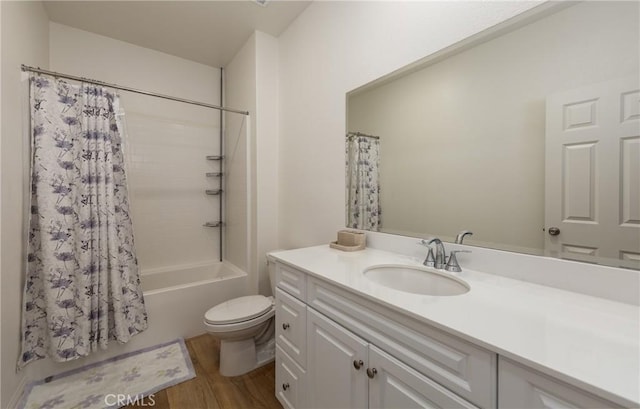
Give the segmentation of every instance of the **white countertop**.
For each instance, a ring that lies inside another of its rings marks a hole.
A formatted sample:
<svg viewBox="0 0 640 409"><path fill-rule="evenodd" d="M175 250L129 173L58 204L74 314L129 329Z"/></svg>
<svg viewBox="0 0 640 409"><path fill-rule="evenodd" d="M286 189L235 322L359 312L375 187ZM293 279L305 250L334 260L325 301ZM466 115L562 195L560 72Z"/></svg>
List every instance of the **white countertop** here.
<svg viewBox="0 0 640 409"><path fill-rule="evenodd" d="M460 273L447 273L465 280L472 289L466 294L454 296L431 296L412 294L383 287L365 278L362 272L368 267L380 264L397 264L422 266L421 261L414 258L371 248L356 252L343 252L324 245L320 246L271 253L277 260L363 296L507 357L624 406L640 407L640 309L636 306L476 271L465 269Z"/></svg>

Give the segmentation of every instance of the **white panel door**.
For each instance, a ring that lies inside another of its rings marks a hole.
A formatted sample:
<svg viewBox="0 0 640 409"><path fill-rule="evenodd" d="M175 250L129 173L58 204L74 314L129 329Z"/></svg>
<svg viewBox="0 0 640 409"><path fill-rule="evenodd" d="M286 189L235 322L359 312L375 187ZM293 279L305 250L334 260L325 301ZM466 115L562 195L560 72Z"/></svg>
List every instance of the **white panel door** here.
<svg viewBox="0 0 640 409"><path fill-rule="evenodd" d="M552 95L547 98L546 110L545 219L545 248L552 254L567 258L596 262L595 257L618 259L619 266L640 267L640 88L638 78L627 78L592 85Z"/></svg>
<svg viewBox="0 0 640 409"><path fill-rule="evenodd" d="M333 408L366 408L368 404L366 367L367 359L367 342L313 310L309 308L307 314L308 340L307 399L309 407L326 409Z"/></svg>
<svg viewBox="0 0 640 409"><path fill-rule="evenodd" d="M478 408L447 389L372 345L369 346L369 374L374 376L369 380L369 407L373 409L398 408Z"/></svg>

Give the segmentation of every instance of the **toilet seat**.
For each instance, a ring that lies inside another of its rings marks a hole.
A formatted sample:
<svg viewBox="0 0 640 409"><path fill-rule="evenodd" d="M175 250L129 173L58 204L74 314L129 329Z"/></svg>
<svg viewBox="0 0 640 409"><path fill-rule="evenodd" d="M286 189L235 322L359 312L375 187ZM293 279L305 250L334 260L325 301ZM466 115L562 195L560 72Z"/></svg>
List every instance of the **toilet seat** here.
<svg viewBox="0 0 640 409"><path fill-rule="evenodd" d="M273 308L273 303L272 299L261 295L253 295L236 298L217 305L208 310L205 314L205 323L212 325L225 327L230 324L235 324L252 320L265 314Z"/></svg>

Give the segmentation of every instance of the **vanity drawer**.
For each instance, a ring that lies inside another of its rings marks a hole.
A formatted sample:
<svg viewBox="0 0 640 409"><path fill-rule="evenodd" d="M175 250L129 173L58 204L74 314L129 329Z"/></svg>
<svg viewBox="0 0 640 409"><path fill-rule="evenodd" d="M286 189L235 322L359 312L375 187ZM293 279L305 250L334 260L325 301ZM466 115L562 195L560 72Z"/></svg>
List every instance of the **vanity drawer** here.
<svg viewBox="0 0 640 409"><path fill-rule="evenodd" d="M279 345L276 345L275 360L275 393L277 398L285 409L297 409L305 407L304 398L306 394L304 389L305 373L283 350Z"/></svg>
<svg viewBox="0 0 640 409"><path fill-rule="evenodd" d="M306 368L306 321L307 323L306 305L279 288L276 288L276 343L299 365L303 368Z"/></svg>
<svg viewBox="0 0 640 409"><path fill-rule="evenodd" d="M302 272L281 263L277 263L276 266L276 275L275 273L276 286L297 298L303 301L306 301L306 274Z"/></svg>
<svg viewBox="0 0 640 409"><path fill-rule="evenodd" d="M495 408L497 400L497 355L458 338L374 303L364 298L347 292L326 282L309 277L308 288L308 305L322 313L406 364L478 406L484 408Z"/></svg>
<svg viewBox="0 0 640 409"><path fill-rule="evenodd" d="M604 408L617 408L621 406L608 401L603 400L587 392L575 388L562 382L504 358L500 356L499 363L499 395L498 400L499 408Z"/></svg>

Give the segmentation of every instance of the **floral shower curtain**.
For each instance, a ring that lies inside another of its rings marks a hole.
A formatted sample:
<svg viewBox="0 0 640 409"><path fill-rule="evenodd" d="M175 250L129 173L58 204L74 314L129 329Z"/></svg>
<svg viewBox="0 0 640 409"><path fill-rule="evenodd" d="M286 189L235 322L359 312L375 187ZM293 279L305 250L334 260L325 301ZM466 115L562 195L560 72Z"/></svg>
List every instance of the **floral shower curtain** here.
<svg viewBox="0 0 640 409"><path fill-rule="evenodd" d="M379 155L380 143L378 139L370 137L362 136L356 133L348 133L346 143L346 171L347 227L373 231L379 231L381 224L379 173Z"/></svg>
<svg viewBox="0 0 640 409"><path fill-rule="evenodd" d="M112 90L87 84L73 85L52 77L35 75L30 78L31 123L32 137L31 198L27 269L23 300L22 329L22 352L18 364L19 369L30 362L47 356L58 362L76 359L106 345L111 338L123 343L147 328L147 316L140 284L129 209L120 130L115 117L120 100Z"/></svg>

